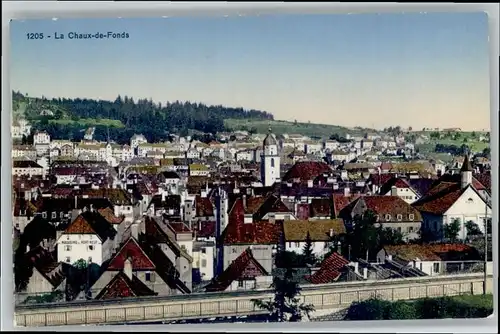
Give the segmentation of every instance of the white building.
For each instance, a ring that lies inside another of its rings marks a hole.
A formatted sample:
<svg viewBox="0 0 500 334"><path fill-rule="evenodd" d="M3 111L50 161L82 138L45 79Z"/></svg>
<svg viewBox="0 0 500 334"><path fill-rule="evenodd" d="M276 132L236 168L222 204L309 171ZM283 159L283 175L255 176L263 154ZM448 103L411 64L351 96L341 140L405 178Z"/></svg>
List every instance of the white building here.
<svg viewBox="0 0 500 334"><path fill-rule="evenodd" d="M199 270L202 281L207 281L211 280L214 276L214 266L215 246L215 242L203 242L195 241L193 247L193 267Z"/></svg>
<svg viewBox="0 0 500 334"><path fill-rule="evenodd" d="M57 246L58 261L73 264L80 259L100 265L105 261L109 259L112 253L114 243L112 239L116 233L113 227L99 215L93 212L86 212L79 215L58 238L56 242ZM100 233L96 232L98 229Z"/></svg>
<svg viewBox="0 0 500 334"><path fill-rule="evenodd" d="M29 136L31 132L31 126L25 119L21 119L13 122L11 129L11 133L12 137L18 139L18 138L22 138L24 136Z"/></svg>
<svg viewBox="0 0 500 334"><path fill-rule="evenodd" d="M407 245L385 246L377 253L377 262L382 263L387 260L392 261L396 260L399 263L419 270L430 276L434 276L450 274L456 272L462 272L476 266L480 260L479 254L471 247L465 244L427 244L423 245L417 244L405 244Z"/></svg>
<svg viewBox="0 0 500 334"><path fill-rule="evenodd" d="M134 134L131 138L130 142L130 146L134 151L140 144L144 144L148 142L144 135L140 134Z"/></svg>
<svg viewBox="0 0 500 334"><path fill-rule="evenodd" d="M14 159L13 164L12 174L16 176L43 176L44 174L43 167L38 164L37 162L30 160L15 160Z"/></svg>
<svg viewBox="0 0 500 334"><path fill-rule="evenodd" d="M442 182L432 189L429 190L428 195L424 196L412 205L422 213L423 222L422 229L428 235L437 240L441 240L445 239L444 226L458 222L460 226L460 230L457 237L464 240L467 236L467 231L466 226L471 222L477 225L477 226L484 235L486 223L491 222L492 212L490 204L486 202L484 198L474 186L473 181L472 168L467 156L461 169L460 176L461 180L455 183L451 182Z"/></svg>
<svg viewBox="0 0 500 334"><path fill-rule="evenodd" d="M50 136L47 132L43 131L36 132L33 138L35 147L37 145L49 145L50 143Z"/></svg>
<svg viewBox="0 0 500 334"><path fill-rule="evenodd" d="M323 255L328 249L331 238L337 235L345 233L345 227L342 219L326 219L322 220L314 220L310 221L304 220L292 220L283 222L284 244L286 250L294 252L298 254L302 254L308 235L312 243L313 253L317 256Z"/></svg>
<svg viewBox="0 0 500 334"><path fill-rule="evenodd" d="M280 157L278 153L278 143L274 134L273 135L270 128L268 133L263 142L263 152L261 158L261 178L262 184L266 187L272 186L274 183L280 179Z"/></svg>
<svg viewBox="0 0 500 334"><path fill-rule="evenodd" d="M309 141L305 143L305 153L308 154L314 154L319 153L321 152L323 148L323 144L319 142Z"/></svg>

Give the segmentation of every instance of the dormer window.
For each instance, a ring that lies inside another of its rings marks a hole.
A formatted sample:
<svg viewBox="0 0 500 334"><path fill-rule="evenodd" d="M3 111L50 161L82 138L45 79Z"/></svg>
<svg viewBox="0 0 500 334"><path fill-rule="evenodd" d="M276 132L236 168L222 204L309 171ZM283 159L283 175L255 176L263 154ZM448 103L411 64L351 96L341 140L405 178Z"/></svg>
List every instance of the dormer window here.
<svg viewBox="0 0 500 334"><path fill-rule="evenodd" d="M472 198L468 198L467 203L470 203L468 204L473 203L473 199Z"/></svg>
<svg viewBox="0 0 500 334"><path fill-rule="evenodd" d="M47 217L47 213L45 212L42 213L42 218L46 219Z"/></svg>
<svg viewBox="0 0 500 334"><path fill-rule="evenodd" d="M385 220L388 221L392 220L391 219L391 215L390 214L386 214L385 216Z"/></svg>
<svg viewBox="0 0 500 334"><path fill-rule="evenodd" d="M402 215L400 214L397 215L397 220L400 221L402 221Z"/></svg>
<svg viewBox="0 0 500 334"><path fill-rule="evenodd" d="M414 220L414 214L409 214L409 220L412 221Z"/></svg>
<svg viewBox="0 0 500 334"><path fill-rule="evenodd" d="M57 217L57 213L56 212L52 212L52 219L56 219Z"/></svg>

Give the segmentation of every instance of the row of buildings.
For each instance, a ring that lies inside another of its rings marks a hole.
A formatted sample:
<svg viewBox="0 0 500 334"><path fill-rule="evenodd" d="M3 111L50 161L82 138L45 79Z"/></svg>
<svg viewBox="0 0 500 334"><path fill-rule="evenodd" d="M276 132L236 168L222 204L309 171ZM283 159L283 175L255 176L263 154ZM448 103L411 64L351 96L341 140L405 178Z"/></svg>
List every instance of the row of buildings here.
<svg viewBox="0 0 500 334"><path fill-rule="evenodd" d="M301 254L306 240L311 240L315 254L324 261L311 268L305 268L301 278L308 284L330 283L340 280L382 279L406 276L438 275L451 271L459 271L479 261L477 251L464 243L448 244L445 235L446 226L458 221L460 228L457 239L468 240L469 224L475 224L483 234L491 218L489 171L473 165L468 155L438 174L435 162L423 161L392 163L373 161L350 163L337 163L319 159L286 160L281 142L270 131L263 139L258 160L240 162L187 156L193 141L178 139L173 145L184 146L183 156L173 158L142 156L138 153L141 145L148 144L135 135L131 140L132 158L118 162L73 155L63 159L50 155L55 142L35 136L36 157L17 155L13 165L13 237L16 242L15 266L33 268L28 274L18 267L19 276L25 275L25 284L18 284L17 301L26 302L32 296L64 291L64 299L111 299L120 297L181 294L249 289L268 286L279 270L276 266L276 254L285 251ZM383 245L373 262L352 258L347 254L329 251L336 236L345 234L361 214L372 211L379 225L400 232L408 242L426 235L433 244L414 243L396 246ZM87 269L84 276L74 274L74 268L83 261ZM82 143L71 143L73 148L87 144L88 138ZM47 150L39 149L46 144Z"/></svg>

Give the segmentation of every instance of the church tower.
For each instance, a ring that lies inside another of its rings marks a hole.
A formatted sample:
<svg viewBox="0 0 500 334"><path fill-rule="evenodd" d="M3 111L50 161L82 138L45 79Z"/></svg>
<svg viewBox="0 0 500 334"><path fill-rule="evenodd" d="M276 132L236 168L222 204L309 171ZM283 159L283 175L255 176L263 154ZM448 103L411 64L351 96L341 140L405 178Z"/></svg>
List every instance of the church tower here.
<svg viewBox="0 0 500 334"><path fill-rule="evenodd" d="M461 170L461 188L464 189L469 185L472 184L473 178L473 169L471 163L470 164L469 154L465 154L464 161Z"/></svg>
<svg viewBox="0 0 500 334"><path fill-rule="evenodd" d="M262 184L266 187L272 186L275 182L280 180L280 157L278 153L278 143L274 134L272 132L270 127L269 132L266 136L263 142L263 152L261 158L261 178Z"/></svg>

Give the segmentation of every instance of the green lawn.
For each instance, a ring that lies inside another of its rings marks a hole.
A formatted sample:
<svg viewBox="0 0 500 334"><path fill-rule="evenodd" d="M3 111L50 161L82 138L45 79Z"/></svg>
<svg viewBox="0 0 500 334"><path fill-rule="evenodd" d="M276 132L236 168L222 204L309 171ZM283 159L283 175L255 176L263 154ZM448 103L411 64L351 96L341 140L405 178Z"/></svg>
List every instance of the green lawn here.
<svg viewBox="0 0 500 334"><path fill-rule="evenodd" d="M255 129L259 133L267 133L270 126L274 134L282 134L286 133L291 134L299 134L309 136L316 136L324 138L330 137L332 134L336 133L343 137L347 133L354 135L360 135L364 134L363 129L350 129L345 127L332 125L309 123L305 123L274 120L270 121L268 120L254 120L232 119L225 119L225 126L233 130L246 130Z"/></svg>
<svg viewBox="0 0 500 334"><path fill-rule="evenodd" d="M80 119L76 121L69 119L65 119L49 120L50 123L61 124L65 125L76 124L83 127L88 126L106 126L119 128L123 128L124 124L119 120L105 119L92 119L88 118L90 119Z"/></svg>

